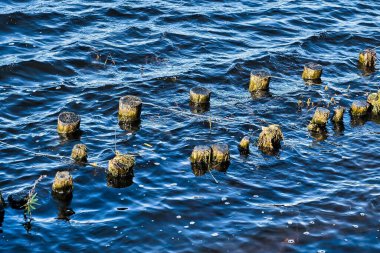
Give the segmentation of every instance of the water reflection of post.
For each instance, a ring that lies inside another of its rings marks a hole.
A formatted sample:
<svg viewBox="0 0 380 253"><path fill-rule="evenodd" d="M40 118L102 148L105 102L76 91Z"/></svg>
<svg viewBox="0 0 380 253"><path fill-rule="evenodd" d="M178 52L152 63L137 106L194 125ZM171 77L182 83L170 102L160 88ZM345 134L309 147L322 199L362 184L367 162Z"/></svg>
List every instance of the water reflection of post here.
<svg viewBox="0 0 380 253"><path fill-rule="evenodd" d="M58 215L57 219L61 219L69 221L71 215L75 214L75 213L71 207L70 208L72 199L63 200L55 199L55 200L57 204L58 211Z"/></svg>

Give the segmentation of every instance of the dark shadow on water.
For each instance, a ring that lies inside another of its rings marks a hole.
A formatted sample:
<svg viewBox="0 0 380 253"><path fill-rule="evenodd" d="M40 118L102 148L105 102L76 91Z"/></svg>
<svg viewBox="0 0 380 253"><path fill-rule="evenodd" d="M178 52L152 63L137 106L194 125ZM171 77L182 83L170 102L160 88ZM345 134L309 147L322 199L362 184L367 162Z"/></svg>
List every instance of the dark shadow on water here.
<svg viewBox="0 0 380 253"><path fill-rule="evenodd" d="M363 126L370 118L371 117L367 115L363 116L352 116L351 114L351 118L350 123L351 127L356 127Z"/></svg>
<svg viewBox="0 0 380 253"><path fill-rule="evenodd" d="M343 122L333 122L333 129L335 133L335 135L338 135L336 136L342 135L345 129L344 124Z"/></svg>
<svg viewBox="0 0 380 253"><path fill-rule="evenodd" d="M325 127L321 128L323 127L318 127L318 130L316 131L309 131L311 137L315 139L317 141L323 141L327 139L328 135L327 129Z"/></svg>
<svg viewBox="0 0 380 253"><path fill-rule="evenodd" d="M133 176L119 177L113 177L112 175L108 174L107 174L106 178L107 182L107 186L113 188L126 188L132 185L133 183Z"/></svg>
<svg viewBox="0 0 380 253"><path fill-rule="evenodd" d="M210 110L210 103L202 104L196 104L192 102L189 103L189 104L191 112L197 114L201 114L206 112Z"/></svg>
<svg viewBox="0 0 380 253"><path fill-rule="evenodd" d="M374 67L369 67L364 65L359 62L358 63L358 67L360 70L363 76L368 76L373 74L376 70L376 68Z"/></svg>
<svg viewBox="0 0 380 253"><path fill-rule="evenodd" d="M274 149L260 148L259 149L262 153L262 154L266 155L271 156L279 157L280 153L280 148L282 147L278 147Z"/></svg>
<svg viewBox="0 0 380 253"><path fill-rule="evenodd" d="M119 124L120 129L121 129L130 133L134 133L140 130L141 126L141 120L136 121L132 122L119 121L118 126Z"/></svg>
<svg viewBox="0 0 380 253"><path fill-rule="evenodd" d="M5 212L6 211L2 210L0 212L0 234L3 233L2 226L2 224L4 220Z"/></svg>
<svg viewBox="0 0 380 253"><path fill-rule="evenodd" d="M251 98L255 100L256 99L267 98L272 97L272 94L268 91L257 91L249 93L251 94Z"/></svg>
<svg viewBox="0 0 380 253"><path fill-rule="evenodd" d="M304 79L305 86L306 85L318 85L322 84L322 79L320 78L318 79Z"/></svg>
<svg viewBox="0 0 380 253"><path fill-rule="evenodd" d="M61 143L64 143L68 141L74 140L78 140L78 141L80 140L83 133L83 131L81 130L77 130L79 131L76 131L72 133L58 133L59 137L60 137Z"/></svg>
<svg viewBox="0 0 380 253"><path fill-rule="evenodd" d="M74 211L71 207L71 199L66 199L68 200L55 200L57 204L58 214L57 219L59 219L69 221L71 216L76 213Z"/></svg>
<svg viewBox="0 0 380 253"><path fill-rule="evenodd" d="M228 168L230 164L230 162L221 162L223 163L213 164L212 168L216 170L216 171L223 172L227 172Z"/></svg>

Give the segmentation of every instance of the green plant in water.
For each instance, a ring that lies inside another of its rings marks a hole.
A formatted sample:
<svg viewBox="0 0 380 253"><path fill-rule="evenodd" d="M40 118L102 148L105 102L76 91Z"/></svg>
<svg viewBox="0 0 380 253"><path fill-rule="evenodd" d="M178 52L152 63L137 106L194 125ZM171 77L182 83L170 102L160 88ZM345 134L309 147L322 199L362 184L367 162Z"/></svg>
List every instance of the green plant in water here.
<svg viewBox="0 0 380 253"><path fill-rule="evenodd" d="M28 217L30 221L31 219L33 210L36 209L36 205L40 205L38 203L37 193L35 191L37 185L42 179L46 177L46 175L41 175L34 183L30 191L29 192L27 202L24 206L24 212Z"/></svg>

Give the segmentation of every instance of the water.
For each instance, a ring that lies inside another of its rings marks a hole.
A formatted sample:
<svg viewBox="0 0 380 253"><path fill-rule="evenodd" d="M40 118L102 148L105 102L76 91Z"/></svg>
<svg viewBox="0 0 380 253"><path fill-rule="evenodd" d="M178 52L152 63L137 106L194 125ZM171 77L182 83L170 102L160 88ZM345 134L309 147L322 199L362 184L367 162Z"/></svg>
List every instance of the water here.
<svg viewBox="0 0 380 253"><path fill-rule="evenodd" d="M315 109L297 111L297 102L308 100L325 105L333 97L338 104L349 107L353 100L362 99L379 88L379 71L366 75L357 67L358 52L363 48L380 46L380 8L377 1L275 1L256 3L249 1L108 1L64 1L1 1L0 6L0 140L33 151L68 157L74 144L85 143L88 147L91 160L104 167L113 156L115 134L117 151L137 153L134 183L126 188L108 188L104 169L75 165L60 159L37 156L4 145L0 145L0 187L5 197L17 190L28 187L41 175L48 175L36 186L40 204L34 212L30 232L25 231L23 211L6 208L0 236L1 249L5 252L40 251L65 251L102 252L106 251L163 252L380 252L379 125L373 119L359 124L345 114L343 131L334 130L332 123L327 125L328 133L325 140L319 140L309 134L306 127ZM229 143L232 161L227 173L212 171L219 184L207 173L196 178L191 169L188 158L194 145L209 145L217 142ZM250 156L239 156L237 144L245 134L257 139L262 127L270 123L280 124L285 137L280 153L274 156L265 155L252 144ZM127 94L139 95L144 102L140 129L133 133L121 130L117 124L118 98ZM55 173L60 170L70 170L74 178L74 198L67 207L60 206L51 196L50 190ZM57 115L65 110L77 112L82 118L80 139L64 140L56 132ZM252 98L247 90L250 71L255 69L270 71L273 76L271 83L271 97ZM191 114L187 94L193 86L203 86L212 90L211 109L202 116ZM304 63L314 60L323 65L324 71L321 85L306 85L300 77Z"/></svg>

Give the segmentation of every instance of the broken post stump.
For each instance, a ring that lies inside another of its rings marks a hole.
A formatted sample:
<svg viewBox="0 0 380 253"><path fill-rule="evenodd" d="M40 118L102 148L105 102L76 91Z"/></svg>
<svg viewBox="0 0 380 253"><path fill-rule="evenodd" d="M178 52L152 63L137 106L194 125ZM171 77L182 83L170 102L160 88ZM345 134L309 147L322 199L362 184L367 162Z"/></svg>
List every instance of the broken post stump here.
<svg viewBox="0 0 380 253"><path fill-rule="evenodd" d="M330 112L328 109L320 107L317 107L313 116L307 128L308 128L309 131L316 132L320 133L325 132L327 123L329 118Z"/></svg>
<svg viewBox="0 0 380 253"><path fill-rule="evenodd" d="M355 102L354 100L351 106L351 115L355 117L362 117L367 115L370 108L368 103L366 102L368 101L362 101L356 100Z"/></svg>
<svg viewBox="0 0 380 253"><path fill-rule="evenodd" d="M376 50L374 49L365 49L359 53L359 64L363 67L373 69L375 66L377 57L376 54Z"/></svg>
<svg viewBox="0 0 380 253"><path fill-rule="evenodd" d="M60 200L64 200L71 199L73 190L73 179L69 172L70 171L58 171L55 176L54 181L52 185L52 190L53 196Z"/></svg>
<svg viewBox="0 0 380 253"><path fill-rule="evenodd" d="M249 152L250 137L246 136L244 136L240 142L238 146L238 147L240 154L245 155L247 155Z"/></svg>
<svg viewBox="0 0 380 253"><path fill-rule="evenodd" d="M77 144L72 148L71 158L77 162L87 162L87 149L86 145L82 144Z"/></svg>
<svg viewBox="0 0 380 253"><path fill-rule="evenodd" d="M201 145L197 145L199 146L195 146L191 154L190 159L191 164L193 172L197 176L203 175L211 166L212 158L212 150L209 146Z"/></svg>
<svg viewBox="0 0 380 253"><path fill-rule="evenodd" d="M212 167L217 170L220 171L224 172L227 171L228 168L230 163L230 157L229 146L226 144L214 144L211 146L212 154Z"/></svg>
<svg viewBox="0 0 380 253"><path fill-rule="evenodd" d="M136 123L140 121L141 112L142 108L142 101L139 97L130 95L128 95L120 98L119 103L119 108L118 115L119 121L127 123Z"/></svg>
<svg viewBox="0 0 380 253"><path fill-rule="evenodd" d="M66 134L73 133L78 131L80 127L80 116L72 112L63 112L59 114L58 119L57 129L58 133L62 134Z"/></svg>
<svg viewBox="0 0 380 253"><path fill-rule="evenodd" d="M269 86L271 77L270 77L269 73L262 71L252 71L250 75L249 90L250 92L267 91L269 90Z"/></svg>
<svg viewBox="0 0 380 253"><path fill-rule="evenodd" d="M109 160L108 169L108 174L113 177L116 178L132 178L134 177L134 173L133 168L135 164L135 160L134 156L127 154L117 154L113 159Z"/></svg>
<svg viewBox="0 0 380 253"><path fill-rule="evenodd" d="M302 74L302 78L305 80L318 80L321 78L322 72L322 67L321 65L316 63L311 62L305 64L304 69Z"/></svg>
<svg viewBox="0 0 380 253"><path fill-rule="evenodd" d="M334 115L333 113L332 121L335 123L339 123L343 122L343 118L345 110L345 108L340 106L339 106L334 109Z"/></svg>
<svg viewBox="0 0 380 253"><path fill-rule="evenodd" d="M380 90L376 93L372 93L368 95L367 101L371 106L371 113L374 115L380 115Z"/></svg>
<svg viewBox="0 0 380 253"><path fill-rule="evenodd" d="M259 136L258 142L257 146L258 145L259 149L260 149L266 153L272 154L279 150L281 146L281 142L283 139L283 135L281 129L279 125L273 124L274 125L270 125L267 127L262 127L262 131Z"/></svg>

